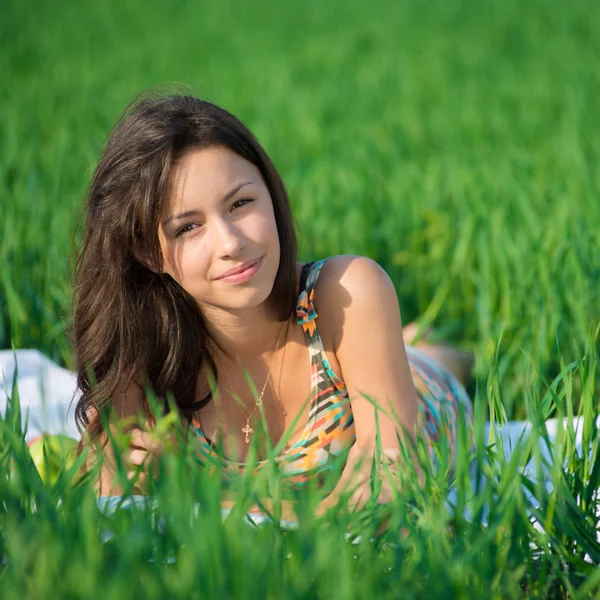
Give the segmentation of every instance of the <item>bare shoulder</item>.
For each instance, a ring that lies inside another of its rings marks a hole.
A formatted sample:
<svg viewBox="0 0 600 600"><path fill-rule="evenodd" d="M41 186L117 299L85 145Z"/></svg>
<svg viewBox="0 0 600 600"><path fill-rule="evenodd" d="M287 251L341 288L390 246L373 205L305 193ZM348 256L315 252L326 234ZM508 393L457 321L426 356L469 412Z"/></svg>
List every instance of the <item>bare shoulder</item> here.
<svg viewBox="0 0 600 600"><path fill-rule="evenodd" d="M380 300L382 292L387 295L397 297L393 283L384 269L374 260L364 256L356 255L336 255L331 257L323 264L317 284L315 307L318 313L331 327L333 347L337 351L343 334L346 317L353 306L376 306Z"/></svg>
<svg viewBox="0 0 600 600"><path fill-rule="evenodd" d="M322 268L321 273L328 273L324 279L329 280L332 278L337 280L347 282L361 276L368 276L375 273L383 276L388 277L384 269L375 261L369 257L358 255L345 254L343 255L334 255L327 259Z"/></svg>

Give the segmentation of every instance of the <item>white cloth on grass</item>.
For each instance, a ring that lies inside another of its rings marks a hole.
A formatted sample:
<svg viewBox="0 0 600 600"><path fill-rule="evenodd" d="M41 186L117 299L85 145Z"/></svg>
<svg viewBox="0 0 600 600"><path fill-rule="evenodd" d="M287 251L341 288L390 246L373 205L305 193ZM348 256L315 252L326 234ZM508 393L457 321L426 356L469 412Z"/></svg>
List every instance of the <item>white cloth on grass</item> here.
<svg viewBox="0 0 600 600"><path fill-rule="evenodd" d="M79 394L74 395L76 388L76 377L74 373L61 367L37 350L0 350L0 413L4 418L9 397L11 393L15 374L15 357L17 370L17 384L21 409L22 427L28 417L26 437L28 442L42 433L58 434L62 433L76 439L80 437L75 425L74 410Z"/></svg>

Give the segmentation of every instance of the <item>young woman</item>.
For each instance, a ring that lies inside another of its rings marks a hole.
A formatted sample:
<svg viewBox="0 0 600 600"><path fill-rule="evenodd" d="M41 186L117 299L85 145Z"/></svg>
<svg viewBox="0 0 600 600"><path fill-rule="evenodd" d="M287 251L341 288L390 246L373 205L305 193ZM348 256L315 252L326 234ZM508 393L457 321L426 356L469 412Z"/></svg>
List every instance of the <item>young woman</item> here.
<svg viewBox="0 0 600 600"><path fill-rule="evenodd" d="M298 261L294 223L285 187L275 167L252 133L237 119L222 108L188 95L138 97L126 110L112 132L92 179L87 200L85 227L76 262L74 336L81 396L75 414L85 442L101 453L107 448L99 411L111 406L119 419L149 411L143 388L148 385L163 402L171 392L198 441L198 457L209 460L221 442L226 468L239 472L264 413L267 437L275 447L301 410L297 425L278 456L284 471L300 485L327 467L333 457L350 448L346 467L330 503L338 498L358 457L371 452L375 443L375 414L366 394L389 413L379 415L380 438L388 456L395 457L405 433L435 441L443 414L451 421L447 433L453 445L460 404L472 419L471 403L461 383L468 377L472 357L448 347L421 343L417 349L408 345L415 333L414 325L403 330L395 287L384 270L370 258L351 255L332 256L304 264ZM143 429L134 429L124 460L131 471L162 449ZM97 486L100 495L121 493L114 479L114 463L107 453ZM366 501L368 478L354 497L357 505ZM244 368L257 393L249 388Z"/></svg>

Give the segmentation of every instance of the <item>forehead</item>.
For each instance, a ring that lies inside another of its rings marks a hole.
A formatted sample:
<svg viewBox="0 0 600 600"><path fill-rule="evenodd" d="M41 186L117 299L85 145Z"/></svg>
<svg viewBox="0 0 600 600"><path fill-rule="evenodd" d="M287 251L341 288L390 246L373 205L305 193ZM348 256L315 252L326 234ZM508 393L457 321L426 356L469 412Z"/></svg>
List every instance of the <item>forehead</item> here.
<svg viewBox="0 0 600 600"><path fill-rule="evenodd" d="M228 148L221 146L190 150L182 156L173 171L172 192L164 208L167 212L185 204L203 205L221 201L223 197L233 186L244 181L250 181L257 184L262 182L261 174L257 167Z"/></svg>

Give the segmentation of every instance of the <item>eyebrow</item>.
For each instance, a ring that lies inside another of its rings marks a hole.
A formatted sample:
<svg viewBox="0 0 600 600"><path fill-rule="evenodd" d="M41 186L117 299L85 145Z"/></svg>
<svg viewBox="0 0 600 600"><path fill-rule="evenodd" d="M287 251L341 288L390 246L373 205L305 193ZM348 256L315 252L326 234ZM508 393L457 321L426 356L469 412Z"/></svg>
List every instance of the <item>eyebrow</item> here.
<svg viewBox="0 0 600 600"><path fill-rule="evenodd" d="M177 215L173 215L169 217L163 222L163 227L175 220L179 220L187 218L195 215L200 212L196 210L190 210ZM237 185L225 194L222 201L225 202L238 192L241 188L249 184L255 183L252 181L247 181Z"/></svg>

